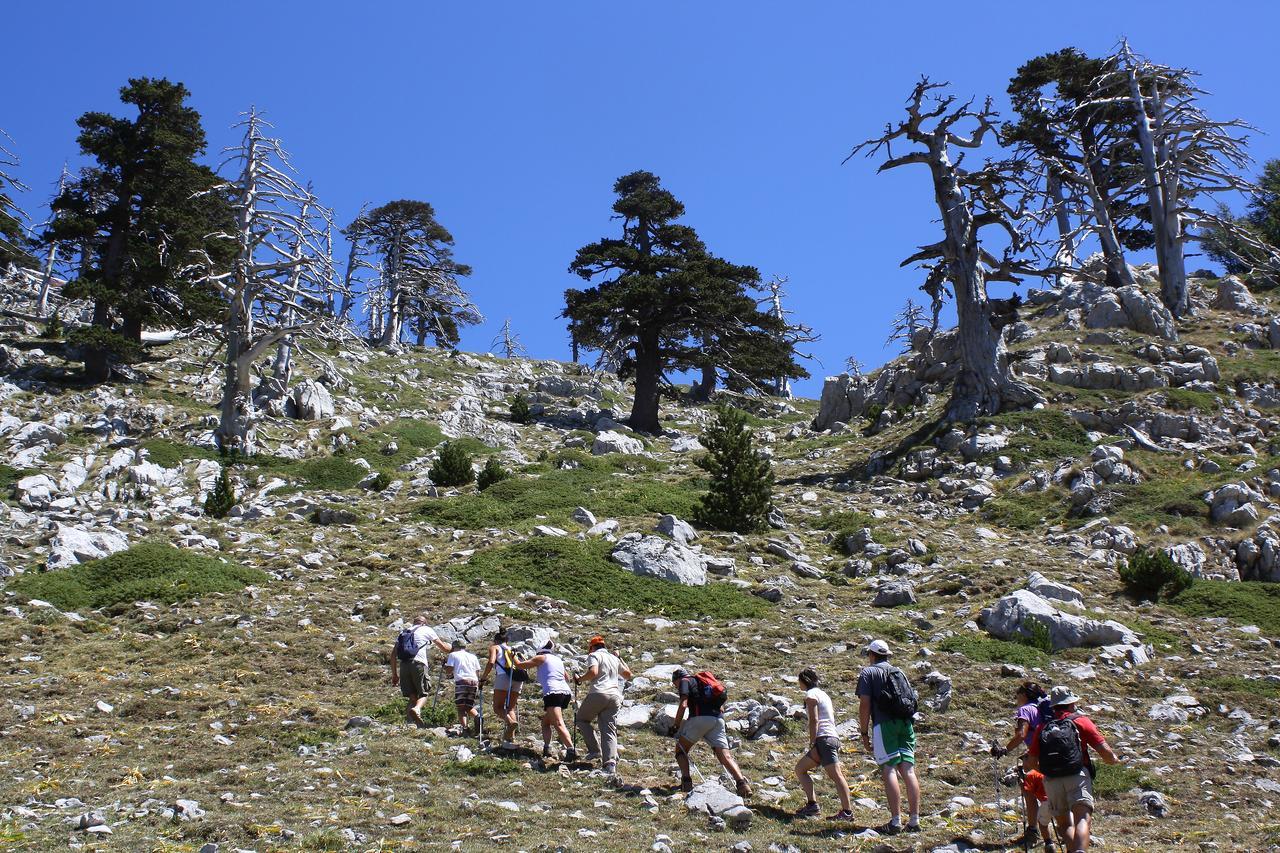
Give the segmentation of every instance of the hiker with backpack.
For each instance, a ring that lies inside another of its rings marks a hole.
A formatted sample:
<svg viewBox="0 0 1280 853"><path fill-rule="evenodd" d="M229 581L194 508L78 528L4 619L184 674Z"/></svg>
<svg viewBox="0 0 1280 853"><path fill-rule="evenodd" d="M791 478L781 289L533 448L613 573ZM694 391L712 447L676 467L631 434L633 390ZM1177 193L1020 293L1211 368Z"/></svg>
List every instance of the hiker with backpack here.
<svg viewBox="0 0 1280 853"><path fill-rule="evenodd" d="M726 687L710 671L700 671L691 675L681 668L672 672L672 680L677 690L679 701L673 724L673 733L677 738L675 756L681 774L680 789L687 794L693 787L690 775L689 751L699 741L705 741L719 762L735 781L737 794L744 799L752 796L752 789L731 753L722 711L727 695Z"/></svg>
<svg viewBox="0 0 1280 853"><path fill-rule="evenodd" d="M453 678L455 689L454 702L458 717L458 734L466 735L468 728L468 717L480 716L476 708L479 687L480 664L477 657L466 649L466 641L460 638L453 641L450 653L445 662L445 671L447 676ZM482 733L477 729L477 737Z"/></svg>
<svg viewBox="0 0 1280 853"><path fill-rule="evenodd" d="M523 673L536 668L536 675L543 694L543 710L541 725L543 747L542 758L552 758L551 739L553 731L564 750L564 761L572 763L577 757L570 733L563 719L563 712L573 700L563 660L555 651L554 643L549 639L537 653L527 660L515 662L515 666Z"/></svg>
<svg viewBox="0 0 1280 853"><path fill-rule="evenodd" d="M1051 710L1048 697L1038 684L1028 681L1021 684L1015 692L1016 711L1014 721L1015 731L1005 744L995 743L991 748L991 755L998 759L1021 746L1029 748L1042 720L1047 719ZM1036 843L1042 836L1046 845L1046 853L1053 853L1052 841L1048 831L1047 821L1040 821L1039 803L1043 798L1038 796L1030 774L1032 771L1029 752L1021 756L1022 772L1022 793L1027 819L1024 842L1028 847Z"/></svg>
<svg viewBox="0 0 1280 853"><path fill-rule="evenodd" d="M420 713L426 704L429 691L429 651L433 645L446 654L451 648L428 624L428 617L424 613L416 615L412 625L402 630L397 636L390 662L392 686L400 686L401 694L408 700L405 712L407 721L418 727L425 726Z"/></svg>
<svg viewBox="0 0 1280 853"><path fill-rule="evenodd" d="M1094 809L1093 784L1094 767L1088 750L1092 748L1106 764L1119 764L1119 758L1090 719L1075 710L1080 699L1066 686L1054 686L1049 695L1050 712L1047 719L1042 720L1029 746L1030 763L1043 774L1049 810L1066 845L1065 853L1082 853L1089 849L1092 813Z"/></svg>
<svg viewBox="0 0 1280 853"><path fill-rule="evenodd" d="M608 650L604 637L596 634L589 642L590 652L587 659L587 671L574 677L575 685L587 681L591 686L577 709L575 725L582 734L587 749L586 762L602 760L602 770L609 777L616 775L617 753L617 715L623 700L622 680L632 678L632 672L621 659ZM593 725L598 719L599 739Z"/></svg>
<svg viewBox="0 0 1280 853"><path fill-rule="evenodd" d="M876 639L866 647L868 665L860 671L855 694L859 697L859 729L863 748L872 753L880 769L891 819L877 830L883 835L895 835L902 831L919 832L920 786L914 770L915 758L914 754L915 738L913 718L918 706L916 694L902 670L888 663L892 652L885 641ZM904 826L901 821L901 787L906 789L909 808L909 820Z"/></svg>
<svg viewBox="0 0 1280 853"><path fill-rule="evenodd" d="M806 804L794 813L796 817L818 816L820 810L814 794L814 785L809 773L820 765L836 786L842 809L830 819L837 820L852 820L850 793L839 760L840 741L837 732L833 704L828 694L819 687L819 676L813 668L803 668L799 674L799 681L806 689L805 704L811 748L796 763L795 772L806 797Z"/></svg>
<svg viewBox="0 0 1280 853"><path fill-rule="evenodd" d="M529 680L528 671L516 668L516 658L507 642L508 636L506 629L500 629L495 635L489 650L487 664L480 678L480 684L486 683L490 672L494 672L493 706L495 715L504 723L504 731L501 740L501 749L512 750L516 748L514 741L518 725L518 699L523 684Z"/></svg>

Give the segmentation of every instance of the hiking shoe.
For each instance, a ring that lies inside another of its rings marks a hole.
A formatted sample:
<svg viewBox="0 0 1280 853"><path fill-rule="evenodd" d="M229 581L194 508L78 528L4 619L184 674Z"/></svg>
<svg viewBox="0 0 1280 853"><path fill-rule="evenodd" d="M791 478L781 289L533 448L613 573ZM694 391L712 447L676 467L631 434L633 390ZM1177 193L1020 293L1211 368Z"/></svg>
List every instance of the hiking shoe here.
<svg viewBox="0 0 1280 853"><path fill-rule="evenodd" d="M541 755L544 759L552 757L552 751L550 746L544 746L542 749Z"/></svg>
<svg viewBox="0 0 1280 853"><path fill-rule="evenodd" d="M683 776L680 781L680 791L684 793L690 793L693 789L693 784L690 776Z"/></svg>
<svg viewBox="0 0 1280 853"><path fill-rule="evenodd" d="M903 828L904 831L908 833L917 833L921 832L921 827L918 821L913 821L906 824Z"/></svg>
<svg viewBox="0 0 1280 853"><path fill-rule="evenodd" d="M820 813L820 809L818 803L814 801L810 801L793 813L793 817L800 818L817 817Z"/></svg>
<svg viewBox="0 0 1280 853"><path fill-rule="evenodd" d="M502 741L500 747L500 749L508 751L514 751L518 749L517 744L511 741Z"/></svg>
<svg viewBox="0 0 1280 853"><path fill-rule="evenodd" d="M877 832L882 835L893 836L902 832L902 824L890 821L876 828Z"/></svg>
<svg viewBox="0 0 1280 853"><path fill-rule="evenodd" d="M582 760L587 763L593 763L600 760L602 756L600 752L588 751Z"/></svg>
<svg viewBox="0 0 1280 853"><path fill-rule="evenodd" d="M745 778L738 781L736 785L736 792L738 796L747 799L751 798L753 793L752 789L748 781Z"/></svg>
<svg viewBox="0 0 1280 853"><path fill-rule="evenodd" d="M839 821L852 821L853 817L852 812L847 810L841 810L829 817L828 820Z"/></svg>
<svg viewBox="0 0 1280 853"><path fill-rule="evenodd" d="M563 759L566 762L571 763L576 762L578 758L576 749L570 748L565 751Z"/></svg>
<svg viewBox="0 0 1280 853"><path fill-rule="evenodd" d="M1044 849L1045 853L1057 853L1057 848L1052 838L1046 838L1044 841Z"/></svg>

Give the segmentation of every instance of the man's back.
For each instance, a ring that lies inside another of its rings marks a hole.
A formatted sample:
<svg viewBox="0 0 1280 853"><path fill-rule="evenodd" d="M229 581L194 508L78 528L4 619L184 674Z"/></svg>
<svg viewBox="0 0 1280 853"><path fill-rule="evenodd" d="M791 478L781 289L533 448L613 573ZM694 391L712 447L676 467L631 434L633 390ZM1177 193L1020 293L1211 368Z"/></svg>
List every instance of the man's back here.
<svg viewBox="0 0 1280 853"><path fill-rule="evenodd" d="M867 697L870 701L872 720L873 724L879 724L882 720L882 714L879 708L878 699L888 681L890 671L892 667L886 660L862 668L857 681L856 693L857 697Z"/></svg>

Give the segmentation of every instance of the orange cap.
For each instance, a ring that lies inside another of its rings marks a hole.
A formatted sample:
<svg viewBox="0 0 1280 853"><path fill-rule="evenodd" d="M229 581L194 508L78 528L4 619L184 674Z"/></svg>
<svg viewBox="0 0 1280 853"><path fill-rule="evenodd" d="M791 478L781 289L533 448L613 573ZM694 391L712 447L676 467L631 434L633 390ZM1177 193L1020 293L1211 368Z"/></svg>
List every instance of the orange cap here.
<svg viewBox="0 0 1280 853"><path fill-rule="evenodd" d="M601 646L605 646L606 642L603 636L598 634L589 639L589 648L595 648Z"/></svg>

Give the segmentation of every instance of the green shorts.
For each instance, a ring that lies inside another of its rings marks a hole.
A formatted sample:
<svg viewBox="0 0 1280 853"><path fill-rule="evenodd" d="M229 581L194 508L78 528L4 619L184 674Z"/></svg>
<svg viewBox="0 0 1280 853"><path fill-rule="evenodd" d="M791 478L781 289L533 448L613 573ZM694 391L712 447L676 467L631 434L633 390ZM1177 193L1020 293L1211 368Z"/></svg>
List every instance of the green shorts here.
<svg viewBox="0 0 1280 853"><path fill-rule="evenodd" d="M872 732L873 750L876 763L883 767L892 767L903 763L914 764L915 733L910 719L887 719L875 725Z"/></svg>

